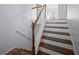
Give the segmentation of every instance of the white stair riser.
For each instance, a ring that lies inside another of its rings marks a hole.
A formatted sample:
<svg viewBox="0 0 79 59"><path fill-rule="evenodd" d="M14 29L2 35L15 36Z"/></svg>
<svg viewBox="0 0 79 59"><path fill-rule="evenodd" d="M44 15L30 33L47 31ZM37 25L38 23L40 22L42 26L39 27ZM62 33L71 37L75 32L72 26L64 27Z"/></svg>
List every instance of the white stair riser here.
<svg viewBox="0 0 79 59"><path fill-rule="evenodd" d="M64 29L54 28L45 28L46 31L51 31L62 32L69 32L69 30L68 29Z"/></svg>
<svg viewBox="0 0 79 59"><path fill-rule="evenodd" d="M47 24L44 26L50 26L54 27L52 26L59 27L68 27L68 25L66 24L61 25L63 24Z"/></svg>
<svg viewBox="0 0 79 59"><path fill-rule="evenodd" d="M52 41L44 39L43 38L43 42L48 44L57 46L69 49L73 50L73 46L71 45L59 42Z"/></svg>
<svg viewBox="0 0 79 59"><path fill-rule="evenodd" d="M45 22L67 22L67 20L48 20Z"/></svg>
<svg viewBox="0 0 79 59"><path fill-rule="evenodd" d="M63 54L53 51L50 50L42 47L40 47L40 51L47 53L51 55L63 55Z"/></svg>
<svg viewBox="0 0 79 59"><path fill-rule="evenodd" d="M70 36L63 35L50 33L43 33L44 36L52 37L64 39L70 40Z"/></svg>

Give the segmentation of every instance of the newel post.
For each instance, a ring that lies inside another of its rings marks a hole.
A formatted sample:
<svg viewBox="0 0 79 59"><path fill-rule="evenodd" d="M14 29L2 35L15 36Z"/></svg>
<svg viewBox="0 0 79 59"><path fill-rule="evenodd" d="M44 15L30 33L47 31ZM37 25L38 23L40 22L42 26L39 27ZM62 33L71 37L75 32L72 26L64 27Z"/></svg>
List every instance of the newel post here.
<svg viewBox="0 0 79 59"><path fill-rule="evenodd" d="M34 30L35 26L35 25L36 24L32 23L32 54L35 55L35 33L34 35L35 31L34 33L35 28Z"/></svg>

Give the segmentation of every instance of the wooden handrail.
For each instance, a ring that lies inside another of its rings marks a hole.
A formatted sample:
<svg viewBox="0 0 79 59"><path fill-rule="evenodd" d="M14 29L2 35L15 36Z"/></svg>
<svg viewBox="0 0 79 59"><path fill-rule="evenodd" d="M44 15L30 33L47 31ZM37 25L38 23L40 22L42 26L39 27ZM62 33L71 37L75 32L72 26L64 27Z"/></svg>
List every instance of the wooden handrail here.
<svg viewBox="0 0 79 59"><path fill-rule="evenodd" d="M44 7L44 5L40 12L35 22L35 24L36 24L40 17Z"/></svg>
<svg viewBox="0 0 79 59"><path fill-rule="evenodd" d="M37 20L36 18L35 22L32 23L32 54L35 55L35 28L36 24L38 21L44 8L45 6L44 4L43 7L40 12L38 16L37 15Z"/></svg>
<svg viewBox="0 0 79 59"><path fill-rule="evenodd" d="M39 7L44 7L44 5L42 5L40 6L32 7L32 9L41 8Z"/></svg>

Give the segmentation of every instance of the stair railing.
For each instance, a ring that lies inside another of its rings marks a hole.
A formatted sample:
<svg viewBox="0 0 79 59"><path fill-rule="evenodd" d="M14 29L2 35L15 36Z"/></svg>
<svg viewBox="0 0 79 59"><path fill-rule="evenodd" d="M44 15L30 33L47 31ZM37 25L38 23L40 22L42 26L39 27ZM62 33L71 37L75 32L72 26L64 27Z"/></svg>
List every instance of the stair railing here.
<svg viewBox="0 0 79 59"><path fill-rule="evenodd" d="M41 15L43 10L45 11L45 14L46 14L46 4L43 5L31 8L34 9L41 8L41 9L35 21L33 22L32 23L32 53L34 56L36 52L35 49L35 28L38 21ZM46 17L46 15L44 16ZM44 9L45 7L45 10Z"/></svg>

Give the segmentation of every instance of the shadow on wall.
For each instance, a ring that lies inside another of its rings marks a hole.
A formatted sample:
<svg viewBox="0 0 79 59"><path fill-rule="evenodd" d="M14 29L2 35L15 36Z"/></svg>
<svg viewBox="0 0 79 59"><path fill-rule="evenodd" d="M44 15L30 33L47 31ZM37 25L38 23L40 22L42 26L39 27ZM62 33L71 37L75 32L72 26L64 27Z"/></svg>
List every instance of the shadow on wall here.
<svg viewBox="0 0 79 59"><path fill-rule="evenodd" d="M19 31L17 31L15 32L22 36L28 39L32 40L32 38L27 36L23 33Z"/></svg>

